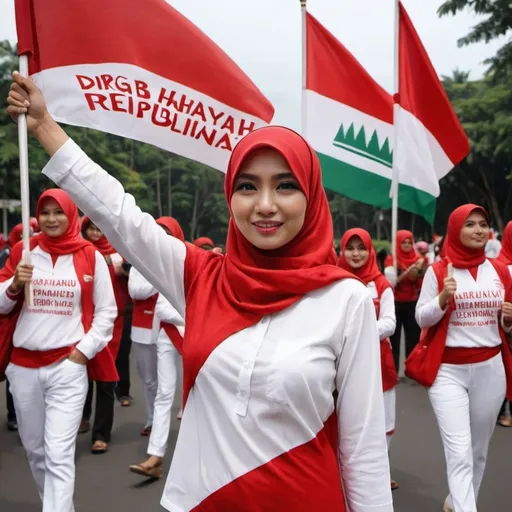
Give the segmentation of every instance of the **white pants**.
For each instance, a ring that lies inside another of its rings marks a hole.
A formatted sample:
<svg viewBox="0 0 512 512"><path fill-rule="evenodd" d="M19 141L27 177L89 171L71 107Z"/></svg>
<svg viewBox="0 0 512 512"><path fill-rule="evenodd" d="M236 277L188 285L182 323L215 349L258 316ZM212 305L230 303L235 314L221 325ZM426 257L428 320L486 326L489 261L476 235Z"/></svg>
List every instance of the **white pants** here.
<svg viewBox="0 0 512 512"><path fill-rule="evenodd" d="M136 362L137 369L142 382L146 408L147 412L147 418L145 427L150 427L153 423L153 415L155 399L157 391L158 383L157 358L157 351L156 344L147 344L134 342L133 346L135 350Z"/></svg>
<svg viewBox="0 0 512 512"><path fill-rule="evenodd" d="M164 456L166 451L171 421L171 410L176 391L179 372L179 354L170 340L162 331L157 339L157 346L158 387L154 407L153 426L149 442L148 450L148 454L160 457Z"/></svg>
<svg viewBox="0 0 512 512"><path fill-rule="evenodd" d="M74 512L73 500L75 477L75 454L76 440L88 388L88 380L86 366L71 362L68 358L60 362L43 368L33 369L17 366L11 363L6 370L15 404L20 438L25 449L30 467L43 504L42 512Z"/></svg>
<svg viewBox="0 0 512 512"><path fill-rule="evenodd" d="M485 468L489 444L506 391L506 378L501 353L490 360L480 363L465 365L442 364L434 385L429 390L429 395L437 420L444 448L447 468L447 473L450 496L447 500L455 512L477 512L476 503Z"/></svg>
<svg viewBox="0 0 512 512"><path fill-rule="evenodd" d="M384 392L385 419L386 434L388 449L390 449L391 441L395 430L396 414L396 387Z"/></svg>

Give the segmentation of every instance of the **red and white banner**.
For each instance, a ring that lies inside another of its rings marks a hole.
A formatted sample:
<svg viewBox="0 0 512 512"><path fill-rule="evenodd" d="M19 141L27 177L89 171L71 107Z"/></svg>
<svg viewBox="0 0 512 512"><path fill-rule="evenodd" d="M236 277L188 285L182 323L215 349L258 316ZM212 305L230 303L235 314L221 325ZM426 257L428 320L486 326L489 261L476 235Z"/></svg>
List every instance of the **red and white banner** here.
<svg viewBox="0 0 512 512"><path fill-rule="evenodd" d="M19 54L29 54L29 73L43 92L50 112L57 121L99 130L148 143L224 171L232 149L238 140L256 128L269 123L274 115L274 107L238 66L210 39L192 23L163 0L16 0L16 14Z"/></svg>

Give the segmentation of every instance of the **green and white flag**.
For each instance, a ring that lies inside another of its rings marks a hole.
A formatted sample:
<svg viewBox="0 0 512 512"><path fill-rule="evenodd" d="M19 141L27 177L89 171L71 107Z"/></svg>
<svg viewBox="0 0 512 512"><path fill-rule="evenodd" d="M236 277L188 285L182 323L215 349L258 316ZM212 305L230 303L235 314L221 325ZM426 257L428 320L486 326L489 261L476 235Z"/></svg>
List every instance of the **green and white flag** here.
<svg viewBox="0 0 512 512"><path fill-rule="evenodd" d="M307 55L305 102L305 136L317 153L322 165L324 186L347 197L378 207L391 208L390 190L392 176L394 135L393 128L393 97L379 85L345 47L308 12L306 21ZM421 177L412 175L415 169L410 169L406 175L400 177L399 196L400 208L419 214L431 221L435 207L435 196L424 192L421 186Z"/></svg>

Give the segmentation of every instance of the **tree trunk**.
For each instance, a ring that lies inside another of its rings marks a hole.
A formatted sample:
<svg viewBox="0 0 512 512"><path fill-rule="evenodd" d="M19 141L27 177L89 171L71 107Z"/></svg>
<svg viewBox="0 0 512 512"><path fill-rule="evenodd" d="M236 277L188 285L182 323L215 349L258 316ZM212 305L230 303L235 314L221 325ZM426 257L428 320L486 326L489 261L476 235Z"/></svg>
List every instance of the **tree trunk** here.
<svg viewBox="0 0 512 512"><path fill-rule="evenodd" d="M172 216L172 200L171 181L172 163L172 159L170 156L169 158L167 177L167 196L168 210L168 214L171 218Z"/></svg>
<svg viewBox="0 0 512 512"><path fill-rule="evenodd" d="M194 240L196 238L196 234L198 219L199 196L199 185L196 183L195 195L194 200L193 210L191 224L191 240Z"/></svg>
<svg viewBox="0 0 512 512"><path fill-rule="evenodd" d="M499 232L502 233L504 229L504 223L496 196L495 192L489 181L488 177L485 171L479 166L478 171L481 176L482 180L486 193L490 210L491 215L496 223L496 226Z"/></svg>
<svg viewBox="0 0 512 512"><path fill-rule="evenodd" d="M159 217L162 217L162 203L161 199L160 180L160 173L159 168L156 172L156 185L157 203L159 215Z"/></svg>

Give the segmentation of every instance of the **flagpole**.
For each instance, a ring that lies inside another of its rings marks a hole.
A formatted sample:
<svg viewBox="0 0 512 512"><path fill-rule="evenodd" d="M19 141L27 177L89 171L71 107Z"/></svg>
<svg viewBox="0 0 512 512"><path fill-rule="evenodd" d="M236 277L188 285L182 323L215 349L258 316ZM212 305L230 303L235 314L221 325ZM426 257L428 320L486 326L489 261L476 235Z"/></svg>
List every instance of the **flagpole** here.
<svg viewBox="0 0 512 512"><path fill-rule="evenodd" d="M304 137L306 136L307 103L306 96L307 74L307 0L300 0L301 8L302 41L302 69L301 102L301 132Z"/></svg>
<svg viewBox="0 0 512 512"><path fill-rule="evenodd" d="M397 102L397 97L399 93L399 4L400 0L395 0L394 41L394 86L393 93L394 97L393 110L393 127L394 133L393 156L392 179L391 189L392 207L392 243L391 245L395 270L397 268L396 245L398 226L398 204L399 182L399 176L397 164L397 154L398 138L397 121L399 105Z"/></svg>
<svg viewBox="0 0 512 512"><path fill-rule="evenodd" d="M31 265L30 244L30 207L29 184L28 149L27 123L25 114L21 114L18 118L19 159L20 171L20 189L22 216L22 230L23 252L22 260L24 264ZM19 55L19 71L22 77L29 77L28 62L28 55ZM32 288L29 284L25 286L25 299L29 305L33 304Z"/></svg>

